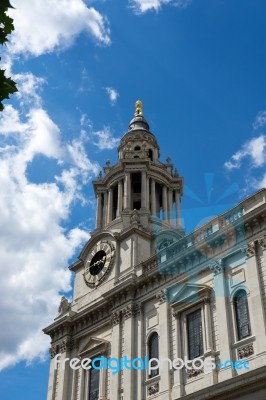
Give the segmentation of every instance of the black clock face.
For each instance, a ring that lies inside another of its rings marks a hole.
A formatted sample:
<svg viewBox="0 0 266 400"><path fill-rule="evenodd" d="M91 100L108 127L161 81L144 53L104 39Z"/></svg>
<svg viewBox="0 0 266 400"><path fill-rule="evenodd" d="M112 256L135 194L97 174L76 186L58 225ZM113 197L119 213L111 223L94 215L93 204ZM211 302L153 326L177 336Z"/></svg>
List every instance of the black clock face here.
<svg viewBox="0 0 266 400"><path fill-rule="evenodd" d="M101 250L97 252L93 257L90 264L90 274L93 275L98 275L102 270L105 264L106 260L106 254L104 250Z"/></svg>
<svg viewBox="0 0 266 400"><path fill-rule="evenodd" d="M85 262L85 268L84 277L85 281L88 286L95 287L99 285L106 275L107 272L110 268L112 264L115 252L112 244L106 241L100 241L93 247L87 258Z"/></svg>

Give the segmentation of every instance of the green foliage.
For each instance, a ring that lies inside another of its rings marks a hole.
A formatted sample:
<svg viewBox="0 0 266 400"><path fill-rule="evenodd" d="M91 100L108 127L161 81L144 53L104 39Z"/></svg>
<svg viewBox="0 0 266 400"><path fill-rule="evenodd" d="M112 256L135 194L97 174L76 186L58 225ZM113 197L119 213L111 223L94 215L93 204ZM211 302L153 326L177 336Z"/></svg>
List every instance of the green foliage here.
<svg viewBox="0 0 266 400"><path fill-rule="evenodd" d="M9 0L0 0L0 44L5 45L8 40L8 36L14 30L13 19L6 14L9 8L13 8ZM2 102L4 99L8 99L9 95L17 91L16 84L12 79L5 76L5 70L0 69L0 111L3 111L4 106ZM1 61L1 56L0 59Z"/></svg>

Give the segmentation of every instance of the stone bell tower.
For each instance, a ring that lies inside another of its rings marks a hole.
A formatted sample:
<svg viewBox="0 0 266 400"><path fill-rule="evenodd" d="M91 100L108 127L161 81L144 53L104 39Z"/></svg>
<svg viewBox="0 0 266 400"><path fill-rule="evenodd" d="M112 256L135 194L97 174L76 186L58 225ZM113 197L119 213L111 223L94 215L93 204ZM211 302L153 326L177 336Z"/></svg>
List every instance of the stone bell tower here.
<svg viewBox="0 0 266 400"><path fill-rule="evenodd" d="M180 199L183 193L183 179L173 167L169 156L166 163L160 162L160 149L156 139L143 115L141 101L137 101L135 114L129 125L128 130L122 138L118 150L119 159L116 165L111 166L108 159L104 168L105 177L100 173L98 180L93 182L94 187L97 198L97 209L96 232L107 229L113 232L120 232L128 228L134 223L138 223L145 230L152 232L155 226L163 223L164 229L182 229L180 217Z"/></svg>

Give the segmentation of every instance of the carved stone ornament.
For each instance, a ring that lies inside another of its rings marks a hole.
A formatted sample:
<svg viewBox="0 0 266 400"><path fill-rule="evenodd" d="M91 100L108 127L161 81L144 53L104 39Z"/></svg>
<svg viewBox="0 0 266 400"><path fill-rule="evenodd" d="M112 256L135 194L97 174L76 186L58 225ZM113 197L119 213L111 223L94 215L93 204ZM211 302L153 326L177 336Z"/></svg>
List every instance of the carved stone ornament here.
<svg viewBox="0 0 266 400"><path fill-rule="evenodd" d="M132 214L131 217L131 223L139 224L140 222L140 218L136 209L134 209Z"/></svg>
<svg viewBox="0 0 266 400"><path fill-rule="evenodd" d="M52 346L49 350L50 356L52 360L56 355L58 353L57 348L57 346Z"/></svg>
<svg viewBox="0 0 266 400"><path fill-rule="evenodd" d="M136 304L128 304L122 311L122 312L124 319L127 319L133 317L139 313L140 311L140 305Z"/></svg>
<svg viewBox="0 0 266 400"><path fill-rule="evenodd" d="M264 236L258 239L258 242L260 246L264 249L266 249L266 235L264 235Z"/></svg>
<svg viewBox="0 0 266 400"><path fill-rule="evenodd" d="M58 310L59 316L61 316L65 314L69 311L71 306L66 297L64 296L62 296L60 304Z"/></svg>
<svg viewBox="0 0 266 400"><path fill-rule="evenodd" d="M149 386L148 387L147 392L148 390L148 396L149 396L153 395L159 392L159 383L157 382Z"/></svg>
<svg viewBox="0 0 266 400"><path fill-rule="evenodd" d="M111 322L112 326L119 324L120 320L120 311L116 311L112 313L111 316Z"/></svg>
<svg viewBox="0 0 266 400"><path fill-rule="evenodd" d="M62 351L62 353L67 351L71 351L73 347L73 345L74 343L72 338L67 338L65 339L61 342L59 346L60 350L61 353Z"/></svg>
<svg viewBox="0 0 266 400"><path fill-rule="evenodd" d="M156 298L158 299L160 304L164 303L166 300L166 295L164 291L162 289L160 292L156 294Z"/></svg>
<svg viewBox="0 0 266 400"><path fill-rule="evenodd" d="M241 359L248 357L254 354L254 351L253 344L249 344L245 346L240 348L237 350L238 354L238 358Z"/></svg>
<svg viewBox="0 0 266 400"><path fill-rule="evenodd" d="M210 270L212 271L215 276L221 273L222 273L223 269L223 263L221 258L220 260L218 260L209 266Z"/></svg>
<svg viewBox="0 0 266 400"><path fill-rule="evenodd" d="M247 257L253 257L251 256L255 255L255 243L256 242L252 241L248 243L247 248Z"/></svg>
<svg viewBox="0 0 266 400"><path fill-rule="evenodd" d="M191 368L193 369L187 369L187 376L188 378L192 378L197 376L203 373L204 371L203 367L202 369L197 369Z"/></svg>

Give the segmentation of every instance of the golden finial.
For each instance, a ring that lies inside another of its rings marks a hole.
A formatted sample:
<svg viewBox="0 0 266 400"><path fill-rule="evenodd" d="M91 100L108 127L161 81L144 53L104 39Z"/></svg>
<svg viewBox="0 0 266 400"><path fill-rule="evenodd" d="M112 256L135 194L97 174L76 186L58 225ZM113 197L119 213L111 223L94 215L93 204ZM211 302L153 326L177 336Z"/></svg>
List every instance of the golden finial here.
<svg viewBox="0 0 266 400"><path fill-rule="evenodd" d="M136 108L135 115L135 117L140 116L142 116L142 107L143 105L141 101L139 100L137 100L135 104Z"/></svg>

